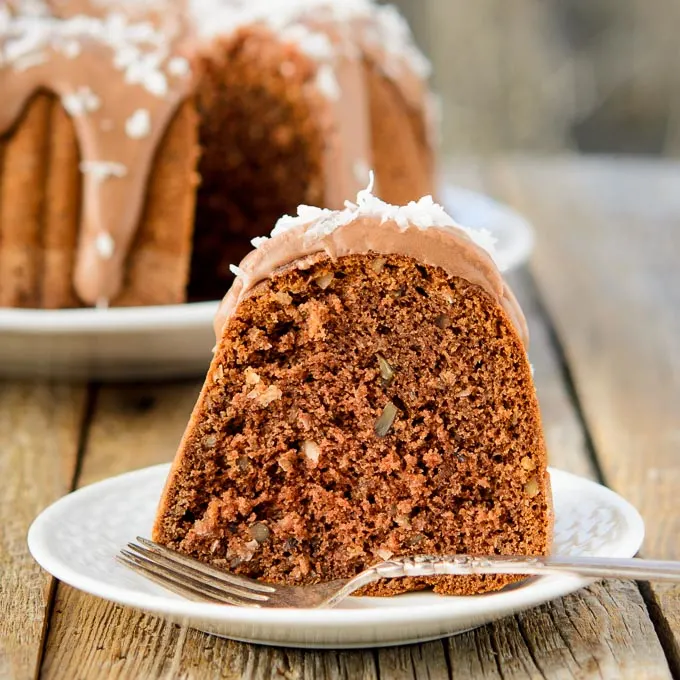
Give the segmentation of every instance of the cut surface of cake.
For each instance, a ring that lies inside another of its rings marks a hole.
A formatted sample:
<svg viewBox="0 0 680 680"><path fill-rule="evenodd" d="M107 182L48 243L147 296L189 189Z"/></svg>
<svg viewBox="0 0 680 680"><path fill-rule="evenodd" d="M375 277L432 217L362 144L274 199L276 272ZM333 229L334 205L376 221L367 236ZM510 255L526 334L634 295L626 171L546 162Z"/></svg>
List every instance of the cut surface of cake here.
<svg viewBox="0 0 680 680"><path fill-rule="evenodd" d="M301 585L349 577L392 556L423 554L547 554L552 534L551 497L539 411L527 356L527 331L523 314L486 250L488 236L457 226L430 197L402 207L386 204L365 190L341 212L300 207L298 216L280 219L270 238L255 239L255 249L234 269L237 276L215 320L217 344L208 375L178 451L159 506L153 539L208 563L269 582ZM512 575L388 580L366 588L363 594L387 595L429 587L446 594L470 594L496 590L518 579Z"/></svg>
<svg viewBox="0 0 680 680"><path fill-rule="evenodd" d="M433 190L433 106L427 86L428 63L413 45L407 25L393 8L361 0L11 0L0 9L0 306L46 308L180 303L188 299L219 299L233 278L228 266L248 252L250 238L265 234L277 218L302 203L341 209L344 198L366 185L369 167L376 168L379 194L388 201L405 202Z"/></svg>

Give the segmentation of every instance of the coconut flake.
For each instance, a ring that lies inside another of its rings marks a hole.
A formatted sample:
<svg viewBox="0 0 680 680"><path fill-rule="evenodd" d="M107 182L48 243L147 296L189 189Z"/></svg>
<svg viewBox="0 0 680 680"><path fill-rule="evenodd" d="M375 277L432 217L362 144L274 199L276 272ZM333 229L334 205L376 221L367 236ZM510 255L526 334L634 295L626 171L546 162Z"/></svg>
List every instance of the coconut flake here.
<svg viewBox="0 0 680 680"><path fill-rule="evenodd" d="M175 77L183 77L189 75L190 71L190 66L188 60L183 57L173 57L168 61L167 70L169 74Z"/></svg>
<svg viewBox="0 0 680 680"><path fill-rule="evenodd" d="M64 108L72 117L80 116L97 111L101 105L101 101L97 95L87 86L83 86L71 93L63 96L61 101Z"/></svg>
<svg viewBox="0 0 680 680"><path fill-rule="evenodd" d="M81 41L92 40L112 50L114 67L124 72L125 83L139 84L152 94L161 97L165 96L168 90L167 79L161 70L167 57L172 36L161 26L157 27L147 21L132 21L121 12L112 12L102 18L80 14L67 18L53 17L48 12L35 15L26 14L22 7L19 14L0 17L4 42L0 56L0 64L10 64L14 69L22 70L38 65L49 58L50 49L71 59L81 56Z"/></svg>
<svg viewBox="0 0 680 680"><path fill-rule="evenodd" d="M448 214L443 207L435 202L431 196L426 196L405 206L397 206L384 202L372 193L375 185L375 175L371 170L367 188L358 192L355 204L347 200L344 211L336 211L303 205L298 207L297 216L284 216L277 223L271 233L272 238L300 226L307 226L304 236L306 242L312 242L321 240L339 228L363 217L380 218L382 222L394 221L402 231L413 226L422 230L432 228L453 229L464 233L477 245L485 250L493 257L495 253L495 239L487 230L470 228L456 223Z"/></svg>
<svg viewBox="0 0 680 680"><path fill-rule="evenodd" d="M151 120L149 111L146 109L138 109L126 120L125 129L127 136L133 139L139 139L147 137L151 131Z"/></svg>
<svg viewBox="0 0 680 680"><path fill-rule="evenodd" d="M18 72L21 72L41 65L47 62L49 58L46 52L39 52L20 57L13 61L13 69Z"/></svg>
<svg viewBox="0 0 680 680"><path fill-rule="evenodd" d="M81 53L82 49L80 43L76 40L69 40L60 47L60 51L69 59L76 59Z"/></svg>
<svg viewBox="0 0 680 680"><path fill-rule="evenodd" d="M127 170L126 166L120 163L109 161L82 161L79 166L80 171L84 174L92 175L97 181L103 181L112 177L121 178L127 176Z"/></svg>
<svg viewBox="0 0 680 680"><path fill-rule="evenodd" d="M99 256L104 260L108 260L112 258L115 251L115 243L111 235L107 232L101 232L96 238L95 243L95 247Z"/></svg>
<svg viewBox="0 0 680 680"><path fill-rule="evenodd" d="M222 0L190 0L189 8L199 35L206 37L229 35L246 26L261 24L277 34L283 41L296 43L302 52L321 63L332 61L337 52L355 58L358 52L357 47L361 43L379 46L386 58L384 66L387 75L397 80L403 76L403 65L425 80L431 73L431 64L414 44L408 23L393 6L378 6L373 0L250 0L227 4ZM339 27L337 44L330 43L324 35L303 25L311 19L323 22L332 22Z"/></svg>
<svg viewBox="0 0 680 680"><path fill-rule="evenodd" d="M369 164L363 159L357 159L353 165L353 171L354 177L358 183L362 183L366 182L368 177L370 179L370 172L371 172Z"/></svg>
<svg viewBox="0 0 680 680"><path fill-rule="evenodd" d="M319 67L316 78L316 85L321 93L330 100L335 101L339 100L341 96L341 89L333 68L330 64L324 64Z"/></svg>

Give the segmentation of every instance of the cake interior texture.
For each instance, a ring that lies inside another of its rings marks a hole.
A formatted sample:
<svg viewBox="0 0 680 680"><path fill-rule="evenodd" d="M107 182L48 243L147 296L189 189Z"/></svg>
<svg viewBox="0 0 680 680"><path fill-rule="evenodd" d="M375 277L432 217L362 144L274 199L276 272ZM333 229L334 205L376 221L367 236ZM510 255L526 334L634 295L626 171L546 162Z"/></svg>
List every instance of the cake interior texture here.
<svg viewBox="0 0 680 680"><path fill-rule="evenodd" d="M229 265L240 260L251 248L250 239L265 234L280 215L294 211L298 204L322 205L324 200L323 135L313 108L309 104L303 85L313 76L313 65L291 46L273 40L269 33L252 28L239 32L228 40L217 41L200 59L198 65L200 76L196 99L201 121L199 174L202 178L197 197L196 222L189 289L189 299L215 299L220 298L233 279ZM281 64L289 64L288 70L282 69Z"/></svg>
<svg viewBox="0 0 680 680"><path fill-rule="evenodd" d="M253 287L225 328L159 509L153 536L159 541L203 561L266 581L302 585L351 576L369 566L393 556L416 554L546 554L551 540L549 489L539 412L525 350L504 311L482 288L404 256L367 253L332 259L320 253L302 270L291 264ZM469 594L498 589L518 579L510 575L387 580L365 588L362 594L387 595L430 587L440 593Z"/></svg>

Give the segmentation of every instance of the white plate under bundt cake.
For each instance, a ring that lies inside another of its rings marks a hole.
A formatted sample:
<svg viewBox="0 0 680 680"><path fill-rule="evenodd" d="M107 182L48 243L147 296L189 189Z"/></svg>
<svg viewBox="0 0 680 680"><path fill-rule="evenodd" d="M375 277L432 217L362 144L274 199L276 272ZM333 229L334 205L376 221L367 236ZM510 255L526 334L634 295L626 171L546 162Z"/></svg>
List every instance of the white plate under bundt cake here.
<svg viewBox="0 0 680 680"><path fill-rule="evenodd" d="M552 509L540 416L527 355L527 331L523 314L486 249L486 236L458 226L430 197L402 207L386 204L365 190L341 212L301 206L297 217L280 219L270 238L256 239L256 247L234 270L236 278L216 318L217 345L209 372L174 462L156 517L154 540L204 561L269 582L305 584L347 577L392 556L415 554L546 554L551 543ZM497 590L516 579L501 575L394 580L366 588L366 594L385 595L432 586L439 593L466 594Z"/></svg>
<svg viewBox="0 0 680 680"><path fill-rule="evenodd" d="M401 203L433 190L433 160L426 61L412 43L408 27L393 8L362 0L11 0L0 4L0 307L50 308L173 304L196 299L217 299L233 279L227 265L247 253L250 238L266 233L276 218L303 203L335 208L367 182L368 168L375 168L381 197Z"/></svg>

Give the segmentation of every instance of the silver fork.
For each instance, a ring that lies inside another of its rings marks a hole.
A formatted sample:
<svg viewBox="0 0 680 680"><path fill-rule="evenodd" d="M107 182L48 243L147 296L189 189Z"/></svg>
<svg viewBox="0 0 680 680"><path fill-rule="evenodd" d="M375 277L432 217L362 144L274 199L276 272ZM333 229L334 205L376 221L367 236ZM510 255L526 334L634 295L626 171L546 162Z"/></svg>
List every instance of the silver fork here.
<svg viewBox="0 0 680 680"><path fill-rule="evenodd" d="M643 560L638 558L565 557L473 556L460 555L399 557L376 564L350 579L341 579L315 585L293 586L264 583L215 568L141 537L136 537L140 545L130 542L117 558L123 564L167 589L193 600L241 606L275 608L316 608L333 607L357 590L380 579L445 575L512 574L531 576L540 575L568 574L595 579L630 579L680 582L680 562Z"/></svg>

